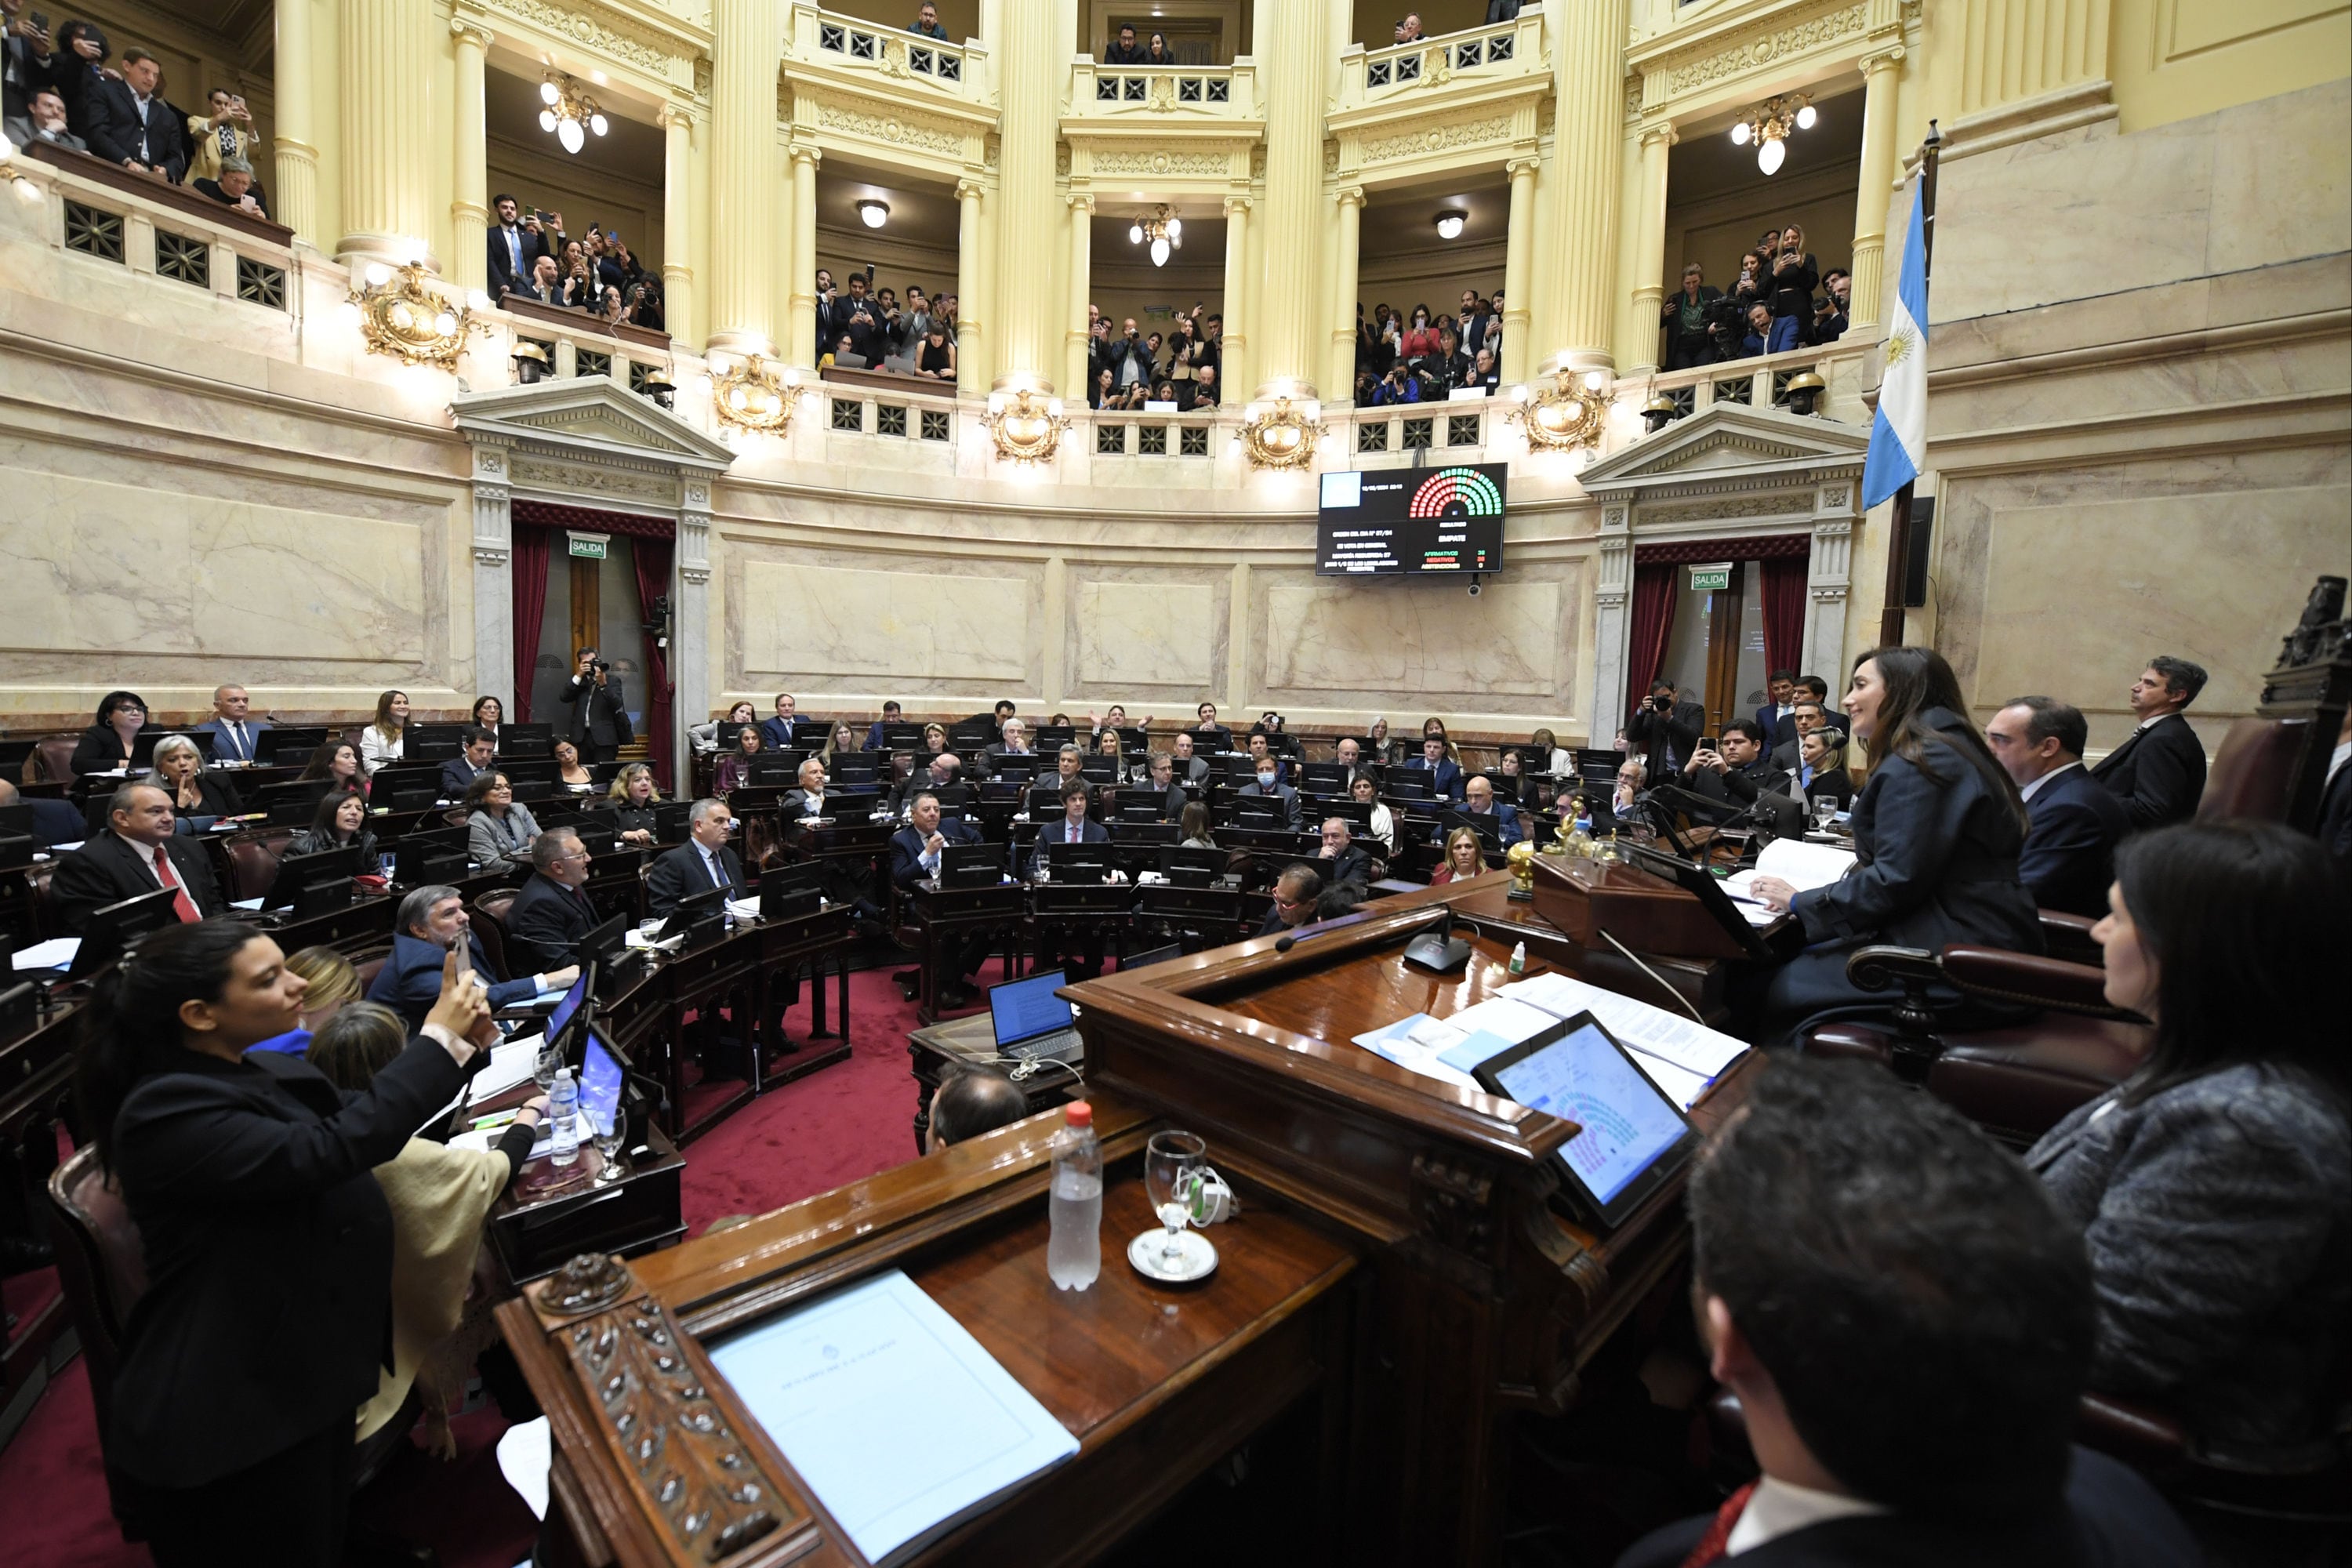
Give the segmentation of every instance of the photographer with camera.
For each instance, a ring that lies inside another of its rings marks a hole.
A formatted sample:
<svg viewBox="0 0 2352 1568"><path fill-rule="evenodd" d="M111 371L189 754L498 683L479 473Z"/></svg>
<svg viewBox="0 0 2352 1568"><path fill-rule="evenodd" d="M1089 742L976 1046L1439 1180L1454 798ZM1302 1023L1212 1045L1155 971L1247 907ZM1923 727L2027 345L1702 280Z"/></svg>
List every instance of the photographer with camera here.
<svg viewBox="0 0 2352 1568"><path fill-rule="evenodd" d="M1677 701L1677 689L1671 679L1661 679L1653 683L1646 701L1629 719L1623 730L1632 752L1649 754L1648 776L1659 780L1678 770L1695 753L1706 719L1704 707L1696 701Z"/></svg>
<svg viewBox="0 0 2352 1568"><path fill-rule="evenodd" d="M648 274L633 286L629 294L626 320L632 324L655 331L666 331L661 289L657 280Z"/></svg>
<svg viewBox="0 0 2352 1568"><path fill-rule="evenodd" d="M592 765L614 759L620 747L635 740L634 728L626 706L621 681L612 674L612 667L593 647L580 649L574 674L559 695L562 701L572 710L567 734L583 763Z"/></svg>

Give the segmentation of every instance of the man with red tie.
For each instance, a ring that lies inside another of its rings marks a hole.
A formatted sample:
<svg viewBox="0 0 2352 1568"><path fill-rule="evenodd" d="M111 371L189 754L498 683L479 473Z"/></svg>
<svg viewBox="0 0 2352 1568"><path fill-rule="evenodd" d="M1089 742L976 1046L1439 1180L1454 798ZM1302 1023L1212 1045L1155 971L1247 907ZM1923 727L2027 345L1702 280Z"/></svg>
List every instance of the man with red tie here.
<svg viewBox="0 0 2352 1568"><path fill-rule="evenodd" d="M2019 1564L2185 1568L2204 1559L2177 1516L2148 1483L2118 1461L2071 1444L2097 1321L2084 1244L2024 1166L1948 1109L1875 1067L1784 1057L1757 1076L1746 1111L1728 1120L1689 1177L1694 1306L1711 1374L1738 1397L1760 1476L1717 1511L1660 1529L1626 1550L1617 1568L1810 1568L1867 1563L1927 1568Z"/></svg>
<svg viewBox="0 0 2352 1568"><path fill-rule="evenodd" d="M165 887L177 889L174 908L183 921L195 921L227 909L199 843L194 837L174 836L175 816L171 797L164 790L144 783L126 783L115 790L110 802L108 827L59 859L52 877L50 894L65 931L79 934L95 910Z"/></svg>

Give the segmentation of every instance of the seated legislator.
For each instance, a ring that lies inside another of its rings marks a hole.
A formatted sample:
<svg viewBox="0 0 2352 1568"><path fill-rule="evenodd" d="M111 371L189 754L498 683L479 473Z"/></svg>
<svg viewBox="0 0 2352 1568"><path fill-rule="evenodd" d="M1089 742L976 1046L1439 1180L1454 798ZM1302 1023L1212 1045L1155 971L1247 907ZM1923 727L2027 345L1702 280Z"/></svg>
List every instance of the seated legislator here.
<svg viewBox="0 0 2352 1568"><path fill-rule="evenodd" d="M1435 798L1460 804L1464 799L1464 786L1460 766L1447 757L1447 742L1442 735L1427 735L1422 742L1421 754L1405 765L1432 773L1432 793Z"/></svg>
<svg viewBox="0 0 2352 1568"><path fill-rule="evenodd" d="M900 814L910 813L915 796L927 791L935 792L961 784L961 760L955 752L942 751L930 755L925 766L910 774L892 805Z"/></svg>
<svg viewBox="0 0 2352 1568"><path fill-rule="evenodd" d="M740 726L759 724L754 705L747 700L740 700L731 706L723 719L716 719L688 727L688 733L692 749L698 753L709 754L733 748L734 733Z"/></svg>
<svg viewBox="0 0 2352 1568"><path fill-rule="evenodd" d="M2105 913L2116 847L2133 830L2126 805L2083 768L2082 754L2087 737L2087 722L2079 710L2046 696L2025 696L2004 704L1986 724L1986 742L2018 787L2032 821L2020 858L2020 878L2040 908L2094 917Z"/></svg>
<svg viewBox="0 0 2352 1568"><path fill-rule="evenodd" d="M1232 730L1218 721L1217 708L1213 702L1204 701L1197 706L1194 732L1213 738L1215 750L1221 752L1234 750Z"/></svg>
<svg viewBox="0 0 2352 1568"><path fill-rule="evenodd" d="M650 765L641 762L624 763L608 790L605 805L613 815L616 836L621 842L648 847L656 842L654 808L663 802Z"/></svg>
<svg viewBox="0 0 2352 1568"><path fill-rule="evenodd" d="M1352 844L1350 825L1342 817L1327 818L1321 825L1318 870L1327 885L1351 884L1361 887L1369 883L1371 877L1371 858L1366 852Z"/></svg>
<svg viewBox="0 0 2352 1568"><path fill-rule="evenodd" d="M501 732L503 719L503 704L496 696L484 695L478 698L469 710L470 724L489 733L495 747L502 744Z"/></svg>
<svg viewBox="0 0 2352 1568"><path fill-rule="evenodd" d="M1025 1092L1001 1071L991 1068L959 1063L948 1068L932 1096L928 1114L927 1150L931 1153L1026 1118L1030 1113Z"/></svg>
<svg viewBox="0 0 2352 1568"><path fill-rule="evenodd" d="M251 718L251 701L247 688L230 682L216 687L214 693L215 716L196 727L197 731L214 735L213 751L216 760L230 763L248 763L254 760L256 740L273 726L267 721Z"/></svg>
<svg viewBox="0 0 2352 1568"><path fill-rule="evenodd" d="M1341 788L1351 795L1355 781L1360 776L1378 778L1363 756L1360 743L1355 737L1343 737L1336 743L1334 760L1342 769L1340 779Z"/></svg>
<svg viewBox="0 0 2352 1568"><path fill-rule="evenodd" d="M373 721L362 729L360 739L362 766L370 779L387 762L404 760L407 725L412 707L407 694L394 689L380 693Z"/></svg>
<svg viewBox="0 0 2352 1568"><path fill-rule="evenodd" d="M287 956L286 967L307 983L297 1028L248 1047L251 1050L279 1050L299 1055L306 1053L314 1036L346 1005L362 1000L357 973L348 959L334 948L311 946Z"/></svg>
<svg viewBox="0 0 2352 1568"><path fill-rule="evenodd" d="M937 795L927 790L917 792L909 809L909 826L898 830L891 840L893 882L903 890L938 878L943 848L950 844L972 844L983 841L980 830L963 817L943 817ZM957 982L942 988L941 1004L950 1008L967 1005L975 976L994 945L992 933L982 930L950 939L954 950L944 956Z"/></svg>
<svg viewBox="0 0 2352 1568"><path fill-rule="evenodd" d="M95 720L77 742L68 769L77 777L89 773L119 772L130 768L134 739L146 723L148 707L137 694L123 689L107 692L96 710Z"/></svg>
<svg viewBox="0 0 2352 1568"><path fill-rule="evenodd" d="M1325 888L1320 873L1312 866L1299 861L1287 866L1278 876L1272 889L1272 907L1256 934L1260 936L1276 935L1318 919L1317 906Z"/></svg>
<svg viewBox="0 0 2352 1568"><path fill-rule="evenodd" d="M528 860L530 847L540 834L539 825L527 806L515 800L511 784L503 773L494 769L479 773L467 787L463 804L467 812L468 857L485 869Z"/></svg>
<svg viewBox="0 0 2352 1568"><path fill-rule="evenodd" d="M2208 769L2203 749L2182 712L2201 690L2208 678L2204 668L2185 659L2161 656L2153 659L2129 689L2128 702L2138 721L2131 736L2092 768L2092 776L2124 801L2136 830L2188 819L2193 815L2203 792Z"/></svg>
<svg viewBox="0 0 2352 1568"><path fill-rule="evenodd" d="M1161 819L1171 822L1180 821L1190 797L1174 776L1174 760L1169 753L1156 752L1150 754L1142 784L1161 795Z"/></svg>
<svg viewBox="0 0 2352 1568"><path fill-rule="evenodd" d="M176 816L199 819L194 826L199 832L214 818L241 815L245 808L235 788L221 775L206 769L197 742L176 733L159 741L154 748L152 782L172 795Z"/></svg>
<svg viewBox="0 0 2352 1568"><path fill-rule="evenodd" d="M791 747L793 727L797 717L796 700L791 693L778 693L774 700L774 716L760 724L763 741L769 750L782 750Z"/></svg>
<svg viewBox="0 0 2352 1568"><path fill-rule="evenodd" d="M1244 744L1247 752L1252 759L1253 772L1263 773L1271 763L1278 782L1287 784L1289 781L1288 764L1274 753L1270 735L1263 728L1254 728L1245 738Z"/></svg>
<svg viewBox="0 0 2352 1568"><path fill-rule="evenodd" d="M584 890L593 858L572 826L560 826L542 832L529 852L533 872L509 906L505 918L507 950L512 965L551 971L579 961L578 943L601 921L601 916Z"/></svg>
<svg viewBox="0 0 2352 1568"><path fill-rule="evenodd" d="M1494 817L1501 847L1507 849L1524 837L1524 828L1517 807L1510 803L1496 799L1492 782L1483 774L1470 777L1464 785L1465 813L1476 817Z"/></svg>
<svg viewBox="0 0 2352 1568"><path fill-rule="evenodd" d="M365 797L352 790L321 797L309 827L288 841L283 853L288 856L320 853L357 845L359 874L371 874L378 868L379 854L377 837L367 827L368 809Z"/></svg>
<svg viewBox="0 0 2352 1568"><path fill-rule="evenodd" d="M1087 816L1091 787L1083 779L1064 784L1059 790L1064 815L1040 825L1031 859L1032 875L1045 868L1048 863L1047 844L1109 843L1108 831Z"/></svg>
<svg viewBox="0 0 2352 1568"><path fill-rule="evenodd" d="M367 795L370 785L357 749L350 742L331 737L315 748L296 782L304 785L313 802L331 795L352 792Z"/></svg>
<svg viewBox="0 0 2352 1568"><path fill-rule="evenodd" d="M1846 713L1870 751L1869 778L1851 814L1859 862L1839 881L1801 893L1780 878L1756 877L1751 890L1773 909L1793 910L1810 945L1792 961L1764 972L1761 1026L1793 1024L1830 1008L1856 1007L1874 1012L1889 1005L1887 997L1863 992L1846 977L1845 963L1854 947L1888 942L1935 951L1959 942L2036 954L2043 948L2036 909L2018 878L2018 856L2029 822L2015 788L1969 722L1957 679L1942 656L1926 647L1894 646L1865 655L1854 671Z"/></svg>
<svg viewBox="0 0 2352 1568"><path fill-rule="evenodd" d="M183 922L194 922L227 910L202 847L194 837L175 834L175 814L168 793L144 783L120 784L110 798L107 827L57 860L49 894L63 930L80 934L94 910L167 886L179 888L173 906Z"/></svg>
<svg viewBox="0 0 2352 1568"><path fill-rule="evenodd" d="M2099 1313L2091 1387L2153 1404L2183 1422L2201 1452L2258 1471L2294 1467L2315 1442L2332 1443L2352 1311L2352 1146L2340 974L2352 942L2340 885L2308 837L2280 824L2225 819L2179 825L2128 839L2117 852L2110 912L2094 930L2103 950L2106 1000L2154 1020L2155 1045L2131 1078L2057 1123L2024 1157L2086 1240Z"/></svg>
<svg viewBox="0 0 2352 1568"><path fill-rule="evenodd" d="M1476 877L1486 870L1483 847L1475 831L1468 827L1456 827L1446 835L1444 848L1444 863L1432 876L1431 886L1439 886Z"/></svg>
<svg viewBox="0 0 2352 1568"><path fill-rule="evenodd" d="M1195 754L1195 742L1192 731L1179 731L1172 739L1171 754L1174 775L1179 781L1204 785L1210 778L1210 764L1207 759Z"/></svg>
<svg viewBox="0 0 2352 1568"><path fill-rule="evenodd" d="M1278 763L1263 752L1264 735L1253 737L1261 748L1255 765L1255 778L1237 792L1237 796L1276 799L1282 803L1286 826L1294 831L1300 826L1302 809L1297 791L1290 785L1279 782Z"/></svg>
<svg viewBox="0 0 2352 1568"><path fill-rule="evenodd" d="M440 775L440 793L443 800L462 801L476 779L490 768L496 752L497 741L492 732L470 726L462 733L462 748L459 756L443 762Z"/></svg>
<svg viewBox="0 0 2352 1568"><path fill-rule="evenodd" d="M864 750L880 752L887 748L887 729L903 727L903 704L897 700L887 700L883 704L880 717L872 722L867 730L864 743Z"/></svg>
<svg viewBox="0 0 2352 1568"><path fill-rule="evenodd" d="M237 922L210 921L156 931L102 982L77 1065L79 1103L142 1242L146 1283L124 1329L103 1454L158 1563L341 1563L352 1485L357 1412L376 1392L390 1334L394 1223L373 1168L397 1157L417 1127L460 1091L488 1015L479 983L453 959L433 978L423 1033L377 1072L368 1091L348 1096L300 1057L247 1047L296 1026L305 989L268 935Z"/></svg>
<svg viewBox="0 0 2352 1568"><path fill-rule="evenodd" d="M415 1026L424 1020L438 994L445 953L462 942L475 972L484 979L490 1008L499 1009L567 987L577 978L576 965L503 982L497 978L478 934L473 931L458 889L431 884L410 891L401 901L391 954L366 992L366 999L395 1007Z"/></svg>
<svg viewBox="0 0 2352 1568"><path fill-rule="evenodd" d="M1697 794L1738 805L1751 805L1760 795L1781 792L1789 781L1786 773L1773 767L1764 754L1762 727L1753 720L1735 719L1725 725L1717 749L1697 749L1685 768L1685 784Z"/></svg>
<svg viewBox="0 0 2352 1568"><path fill-rule="evenodd" d="M557 784L569 795L576 799L586 797L593 787L594 773L583 760L578 747L569 739L558 738L552 743L551 755L556 766Z"/></svg>
<svg viewBox="0 0 2352 1568"><path fill-rule="evenodd" d="M752 765L767 746L762 729L746 725L737 732L734 748L719 758L715 770L713 787L717 794L727 795L751 783Z"/></svg>
<svg viewBox="0 0 2352 1568"><path fill-rule="evenodd" d="M46 849L61 843L81 843L87 837L87 827L81 812L67 800L24 796L15 783L0 778L0 806L25 805L32 813L28 830L37 848Z"/></svg>
<svg viewBox="0 0 2352 1568"><path fill-rule="evenodd" d="M813 756L803 760L796 772L796 787L784 795L781 804L782 819L787 824L822 818L827 815L827 778L824 762L820 758Z"/></svg>
<svg viewBox="0 0 2352 1568"><path fill-rule="evenodd" d="M2169 1506L2131 1468L2070 1441L2095 1333L2091 1282L2080 1239L2013 1159L1948 1109L1874 1066L1787 1059L1759 1076L1743 1113L1729 1119L1699 1156L1687 1186L1693 1245L1690 1295L1708 1371L1738 1399L1760 1475L1717 1510L1655 1530L1618 1558L1617 1568L2193 1568L2203 1557Z"/></svg>
<svg viewBox="0 0 2352 1568"><path fill-rule="evenodd" d="M1195 801L1186 805L1179 819L1180 848L1217 848L1211 824L1209 808L1204 803Z"/></svg>
<svg viewBox="0 0 2352 1568"><path fill-rule="evenodd" d="M1353 800L1370 806L1370 834L1383 846L1383 858L1393 859L1396 855L1399 837L1394 816L1388 807L1377 801L1377 781L1368 772L1360 773L1350 782L1350 795Z"/></svg>
<svg viewBox="0 0 2352 1568"><path fill-rule="evenodd" d="M1035 765L1035 752L1027 744L1025 725L1016 718L1007 718L999 730L1000 743L988 752L984 760L989 773L992 775L1003 770L1004 759L1027 759L1022 765L1034 769Z"/></svg>
<svg viewBox="0 0 2352 1568"><path fill-rule="evenodd" d="M1806 731L1799 740L1800 765L1789 782L1789 792L1810 807L1823 797L1832 800L1838 810L1848 810L1855 794L1849 767L1849 742L1843 732L1834 727L1823 725Z"/></svg>
<svg viewBox="0 0 2352 1568"><path fill-rule="evenodd" d="M719 887L730 888L730 899L750 896L740 858L728 842L734 818L725 803L713 798L696 802L689 813L689 842L667 851L656 858L647 874L646 889L649 912L656 917L667 917L686 897Z"/></svg>

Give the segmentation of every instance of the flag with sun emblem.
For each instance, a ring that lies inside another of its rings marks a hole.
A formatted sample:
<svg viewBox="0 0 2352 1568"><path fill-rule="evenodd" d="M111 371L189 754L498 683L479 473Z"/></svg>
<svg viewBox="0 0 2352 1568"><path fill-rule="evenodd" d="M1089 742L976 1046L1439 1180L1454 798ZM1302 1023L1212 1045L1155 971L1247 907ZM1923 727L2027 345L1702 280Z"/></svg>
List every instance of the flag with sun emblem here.
<svg viewBox="0 0 2352 1568"><path fill-rule="evenodd" d="M1862 480L1864 506L1875 507L1916 479L1925 457L1927 327L1928 320L1923 204L1915 187L1889 334L1885 349L1885 369Z"/></svg>

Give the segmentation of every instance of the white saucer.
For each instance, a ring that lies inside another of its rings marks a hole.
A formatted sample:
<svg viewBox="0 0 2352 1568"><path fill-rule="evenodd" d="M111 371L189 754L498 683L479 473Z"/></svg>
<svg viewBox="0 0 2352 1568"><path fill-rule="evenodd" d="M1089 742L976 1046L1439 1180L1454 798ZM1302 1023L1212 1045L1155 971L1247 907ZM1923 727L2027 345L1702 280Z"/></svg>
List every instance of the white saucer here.
<svg viewBox="0 0 2352 1568"><path fill-rule="evenodd" d="M1166 1283L1186 1283L1202 1279L1216 1269L1219 1260L1216 1248L1204 1236L1189 1228L1180 1233L1177 1256L1172 1268L1166 1267L1163 1253L1167 1239L1164 1226L1156 1226L1132 1239L1126 1253L1131 1267L1150 1279Z"/></svg>

